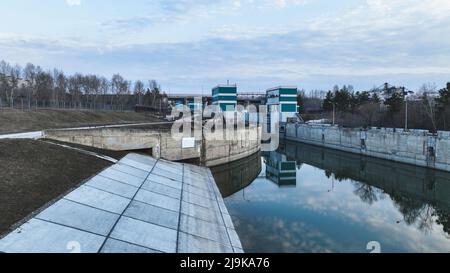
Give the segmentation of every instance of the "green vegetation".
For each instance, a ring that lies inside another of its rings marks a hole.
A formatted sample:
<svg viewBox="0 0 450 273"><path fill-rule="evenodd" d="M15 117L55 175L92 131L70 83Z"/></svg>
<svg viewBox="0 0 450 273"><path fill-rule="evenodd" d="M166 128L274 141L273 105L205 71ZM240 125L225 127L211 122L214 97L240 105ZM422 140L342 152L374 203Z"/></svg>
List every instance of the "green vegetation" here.
<svg viewBox="0 0 450 273"><path fill-rule="evenodd" d="M95 157L83 154L78 152L40 141L22 140L0 140L0 170L2 174L2 180L0 184L0 216L0 235L6 233L15 224L58 197L62 194L72 189L93 175L110 165L110 163Z"/></svg>
<svg viewBox="0 0 450 273"><path fill-rule="evenodd" d="M302 112L307 120L314 119L331 119L333 110L335 111L336 123L344 126L353 127L386 127L403 128L406 126L410 129L425 129L435 132L438 130L450 130L450 82L446 87L438 90L435 84L423 84L417 92L408 91L403 87L396 87L384 84L382 88L374 88L368 91L354 91L351 85L340 88L336 85L331 91L325 92L312 91L315 95L310 97L306 96L304 91L300 92L298 96L298 105L302 107ZM313 101L319 100L322 102L320 110L315 107L311 107ZM309 108L315 108L311 112Z"/></svg>
<svg viewBox="0 0 450 273"><path fill-rule="evenodd" d="M137 123L157 122L161 120L149 114L142 113L128 112L93 111L67 110L46 110L30 111L8 110L0 111L0 134L42 130L47 129L77 127L114 124Z"/></svg>

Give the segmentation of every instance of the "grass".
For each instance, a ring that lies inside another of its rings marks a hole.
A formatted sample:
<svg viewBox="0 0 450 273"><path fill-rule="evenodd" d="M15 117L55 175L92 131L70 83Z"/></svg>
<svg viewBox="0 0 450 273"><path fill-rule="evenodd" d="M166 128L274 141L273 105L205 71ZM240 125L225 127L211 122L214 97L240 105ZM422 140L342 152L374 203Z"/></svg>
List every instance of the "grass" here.
<svg viewBox="0 0 450 273"><path fill-rule="evenodd" d="M0 112L0 134L5 134L32 131L37 131L46 129L50 129L99 125L101 125L135 123L160 122L161 120L147 113L123 112L93 111L67 110L46 110L30 111L8 110L4 110Z"/></svg>
<svg viewBox="0 0 450 273"><path fill-rule="evenodd" d="M86 155L78 152L41 141L23 140L0 140L0 171L1 175L0 184L0 225L0 234L4 234L11 230L17 223L48 203L77 186L85 180L111 165L111 163L92 156Z"/></svg>

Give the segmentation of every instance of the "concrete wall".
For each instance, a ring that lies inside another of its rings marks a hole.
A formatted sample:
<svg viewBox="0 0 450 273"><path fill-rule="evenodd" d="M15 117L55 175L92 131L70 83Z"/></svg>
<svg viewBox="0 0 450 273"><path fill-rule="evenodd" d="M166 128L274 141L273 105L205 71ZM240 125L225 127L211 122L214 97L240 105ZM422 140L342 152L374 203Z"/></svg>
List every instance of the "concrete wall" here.
<svg viewBox="0 0 450 273"><path fill-rule="evenodd" d="M228 163L245 158L261 150L261 127L250 127L246 129L238 129L234 131L234 136L229 140L211 140L205 139L203 145L204 152L202 160L207 167L215 166Z"/></svg>
<svg viewBox="0 0 450 273"><path fill-rule="evenodd" d="M159 132L152 130L142 129L108 128L98 128L100 129L67 130L50 130L44 131L43 136L45 138L52 139L64 142L73 143L87 146L116 151L131 150L140 150L153 148L158 144L159 138Z"/></svg>
<svg viewBox="0 0 450 273"><path fill-rule="evenodd" d="M195 147L191 148L182 148L182 141L172 138L170 132L150 129L108 128L77 130L48 130L44 132L43 137L64 142L78 144L103 149L117 151L126 151L152 149L153 157L157 158L161 158L172 161L178 161L192 159L200 159L203 165L208 166L215 166L227 163L247 157L259 151L261 146L261 127L251 127L247 129L239 129L235 130L234 135L230 140L215 140L199 139L195 141Z"/></svg>
<svg viewBox="0 0 450 273"><path fill-rule="evenodd" d="M160 145L160 157L172 161L178 161L190 159L196 159L201 157L202 139L195 140L195 147L191 148L182 148L182 141L172 138L170 132L166 132L168 133L161 134Z"/></svg>
<svg viewBox="0 0 450 273"><path fill-rule="evenodd" d="M323 125L287 124L284 137L289 140L302 142L340 150L355 153L421 166L448 171L450 171L450 132L440 132L435 136L424 130L411 130L406 132L402 129L383 128L379 129L375 128L365 130L350 128L343 128L335 126Z"/></svg>

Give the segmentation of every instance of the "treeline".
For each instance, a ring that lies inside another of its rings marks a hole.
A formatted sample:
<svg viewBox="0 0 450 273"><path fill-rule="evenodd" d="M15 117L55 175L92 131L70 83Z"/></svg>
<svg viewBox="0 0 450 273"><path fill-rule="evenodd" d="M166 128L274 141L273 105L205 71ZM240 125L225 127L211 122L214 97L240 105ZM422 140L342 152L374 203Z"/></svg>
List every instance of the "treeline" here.
<svg viewBox="0 0 450 273"><path fill-rule="evenodd" d="M340 125L350 127L383 127L417 129L425 129L435 132L439 130L450 130L450 82L446 87L439 89L433 84L424 84L416 92L408 91L402 87L387 87L383 89L375 89L368 91L354 91L352 86L334 87L333 90L328 91L322 101L321 113L308 116L308 109L303 108L305 115L309 119L324 119L332 120L334 111L335 122ZM317 98L309 98L300 92L298 101L301 107L307 105L309 100L313 100L317 101Z"/></svg>
<svg viewBox="0 0 450 273"><path fill-rule="evenodd" d="M0 61L0 107L22 109L45 108L81 109L106 110L132 110L137 105L146 106L150 109L163 110L167 108L167 96L161 89L160 85L154 80L143 81L139 80L134 82L127 80L119 74L114 74L110 79L105 77L92 74L85 74L78 73L71 75L67 75L59 69L45 70L39 66L29 63L24 67L17 65L12 65L4 61Z"/></svg>

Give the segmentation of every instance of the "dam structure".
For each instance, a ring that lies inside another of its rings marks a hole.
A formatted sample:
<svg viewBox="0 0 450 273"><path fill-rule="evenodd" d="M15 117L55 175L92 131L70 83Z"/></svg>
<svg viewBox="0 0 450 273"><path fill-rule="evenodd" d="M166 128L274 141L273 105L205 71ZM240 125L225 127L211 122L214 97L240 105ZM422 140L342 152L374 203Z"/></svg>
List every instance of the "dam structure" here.
<svg viewBox="0 0 450 273"><path fill-rule="evenodd" d="M16 229L0 239L0 252L11 253L244 253L242 245L224 201L209 167L232 163L258 153L261 149L262 127L257 125L232 126L232 130L214 130L216 138L209 138L203 126L193 134L175 137L166 124L159 123L116 127L112 126L44 130L35 138L88 153L89 147L111 151L121 151L130 153L118 161L108 160L114 164L86 181L80 186L35 212L29 217L18 224ZM188 164L180 162L198 162L200 166ZM237 114L234 110L224 114Z"/></svg>
<svg viewBox="0 0 450 273"><path fill-rule="evenodd" d="M261 138L262 130L260 126L249 126L245 128L236 128L231 138L225 131L222 139L209 139L202 134L198 137L184 137L179 139L172 137L171 131L167 129L157 129L135 126L133 127L109 128L99 128L47 130L42 133L42 138L113 151L144 151L155 158L159 158L171 161L198 160L203 165L209 167L229 163L249 156L257 152L261 149Z"/></svg>

